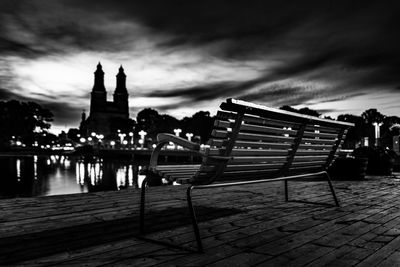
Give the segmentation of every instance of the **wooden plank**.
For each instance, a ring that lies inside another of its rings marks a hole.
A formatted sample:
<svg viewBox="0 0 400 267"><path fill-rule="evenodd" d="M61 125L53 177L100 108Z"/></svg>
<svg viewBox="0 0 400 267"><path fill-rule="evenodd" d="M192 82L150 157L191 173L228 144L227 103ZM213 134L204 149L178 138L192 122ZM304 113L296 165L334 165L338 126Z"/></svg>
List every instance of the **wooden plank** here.
<svg viewBox="0 0 400 267"><path fill-rule="evenodd" d="M273 169L277 169L279 168L284 164L280 163L271 163L269 164L248 164L234 165L230 165L228 164L226 168L226 171L233 171L250 170L254 170Z"/></svg>
<svg viewBox="0 0 400 267"><path fill-rule="evenodd" d="M200 164L186 165L178 164L176 165L158 165L156 169L158 170L171 169L198 169L200 166Z"/></svg>
<svg viewBox="0 0 400 267"><path fill-rule="evenodd" d="M265 116L269 118L279 119L285 120L301 122L306 120L318 125L335 127L341 125L344 127L354 126L354 124L350 123L332 120L318 118L318 117L300 114L283 110L271 108L253 103L248 102L241 100L231 99L227 99L226 103L221 103L221 109L229 111L234 111L240 109L246 108L246 113L252 114L260 116Z"/></svg>
<svg viewBox="0 0 400 267"><path fill-rule="evenodd" d="M269 126L278 127L285 128L283 127L289 128L289 127L293 129L294 130L298 129L300 124L299 122L291 121L275 120L267 117L263 117L248 115L248 114L244 116L243 121L249 123L253 124ZM226 120L230 120L234 119L235 113L228 112L224 111L218 111L217 114L217 118L225 119Z"/></svg>
<svg viewBox="0 0 400 267"><path fill-rule="evenodd" d="M244 133L240 132L238 135L236 140L244 141L245 140L269 141L276 142L286 142L290 143L295 139L292 137L277 136L271 135L264 135L256 134ZM229 132L220 130L215 130L215 128L212 132L212 136L214 137L221 138L228 138Z"/></svg>
<svg viewBox="0 0 400 267"><path fill-rule="evenodd" d="M240 128L240 131L243 132L247 131L250 132L259 133L263 133L285 135L285 134L290 135L295 135L297 132L298 131L281 128L272 127L264 126L253 125L247 124L242 124Z"/></svg>
<svg viewBox="0 0 400 267"><path fill-rule="evenodd" d="M299 161L300 162L294 162L292 163L292 167L298 167L315 166L324 166L325 162L326 161L307 161L303 162Z"/></svg>
<svg viewBox="0 0 400 267"><path fill-rule="evenodd" d="M288 150L267 149L241 149L233 148L230 154L230 156L236 157L234 156L287 156L288 152ZM225 149L210 149L210 154L208 155L224 155Z"/></svg>
<svg viewBox="0 0 400 267"><path fill-rule="evenodd" d="M337 138L338 134L334 133L335 134L330 133L316 132L305 131L304 134L305 137L317 137L326 139L330 139L335 140Z"/></svg>
<svg viewBox="0 0 400 267"><path fill-rule="evenodd" d="M204 237L203 241L207 244L205 253L200 255L193 253L181 253L180 249L171 254L171 250L167 255L174 255L173 258L162 256L167 249L165 246L160 246L155 250L149 251L149 255L153 260L149 262L144 261L144 266L158 264L162 266L178 263L185 265L194 265L199 262L210 264L245 251L250 251L268 243L272 249L267 251L275 254L284 251L284 255L298 263L303 261L296 256L297 250L323 235L321 229L331 230L341 229L348 226L343 221L356 222L361 220L366 222L373 216L384 214L383 210L390 205L395 208L399 203L399 195L393 190L396 185L390 184L388 179L352 183L340 182L341 187L351 186L353 194L342 190L340 195L343 199L343 207L339 209L314 206L307 206L279 201L281 195L268 193L268 191L276 192L279 187L280 183L270 183L264 188L249 186L244 191L242 187L235 192L241 196L233 202L231 196L233 191L225 192L226 205L239 207L246 211L241 214L200 223ZM58 265L64 261L67 267L69 263L94 265L97 256L104 260L98 262L110 265L120 261L128 265L138 259L135 253L131 258L128 252L139 248L127 247L115 247L105 246L94 254L77 254L73 251L63 254L58 254L53 257L50 255L42 261L37 261L37 264L46 265L45 259L49 259L48 265ZM167 240L177 240L179 244L192 244L193 238L190 225L183 227L169 229L149 235L160 241L163 237ZM290 187L295 192L301 192L306 196L320 194L319 189L309 185L322 184L316 183L292 182ZM215 205L223 205L220 196L226 189L216 191L212 194L205 194L199 203L208 203L211 199ZM161 189L153 188L159 195L151 193L150 197L161 199L166 195L173 196L172 192L168 186ZM233 244L238 250L223 254ZM329 199L330 195L325 193L324 198L315 196L314 200ZM392 227L396 227L398 218L392 217L393 223ZM354 235L357 231L349 232L352 228L342 232ZM151 245L150 241L143 241L143 247ZM382 258L387 259L393 254L393 250ZM270 229L274 229L278 235L273 236ZM31 267L34 260L24 263ZM309 252L299 249L304 252L305 259ZM343 217L344 213L350 215L347 219ZM282 215L275 221L271 220L277 216ZM315 239L308 238L311 233ZM29 249L25 249L25 253L29 253ZM68 262L69 258L76 260ZM199 191L195 195L204 193ZM382 209L375 209L378 205ZM303 211L304 217L299 215ZM154 258L150 255L159 255ZM399 210L396 208L389 212ZM126 197L123 193L120 197ZM371 253L377 252L371 249ZM288 237L281 241L284 236ZM318 234L314 234L317 230Z"/></svg>
<svg viewBox="0 0 400 267"><path fill-rule="evenodd" d="M318 155L329 155L331 151L329 150L297 150L296 155L297 156L301 156Z"/></svg>
<svg viewBox="0 0 400 267"><path fill-rule="evenodd" d="M318 125L317 125L310 124L306 126L306 131L317 131L315 130L326 133L338 134L343 127L344 126L336 127L326 127Z"/></svg>
<svg viewBox="0 0 400 267"><path fill-rule="evenodd" d="M267 163L278 162L282 162L286 161L287 157L271 156L272 157L264 156L254 157L248 156L250 157L233 157L233 159L229 161L229 164L234 164L253 163L260 163L262 162Z"/></svg>
<svg viewBox="0 0 400 267"><path fill-rule="evenodd" d="M309 144L301 143L299 146L299 150L310 149L321 150L325 149L330 150L332 149L332 145L327 145L321 144L323 145L313 144Z"/></svg>
<svg viewBox="0 0 400 267"><path fill-rule="evenodd" d="M278 143L264 142L248 141L236 140L235 143L235 147L238 148L261 148L280 149L289 149L292 145L288 143ZM225 146L227 141L225 140L221 140L213 139L211 143L216 146L220 147L224 147Z"/></svg>
<svg viewBox="0 0 400 267"><path fill-rule="evenodd" d="M303 138L301 142L302 144L311 145L317 145L321 144L333 146L335 144L336 140L330 139L325 139L307 138Z"/></svg>

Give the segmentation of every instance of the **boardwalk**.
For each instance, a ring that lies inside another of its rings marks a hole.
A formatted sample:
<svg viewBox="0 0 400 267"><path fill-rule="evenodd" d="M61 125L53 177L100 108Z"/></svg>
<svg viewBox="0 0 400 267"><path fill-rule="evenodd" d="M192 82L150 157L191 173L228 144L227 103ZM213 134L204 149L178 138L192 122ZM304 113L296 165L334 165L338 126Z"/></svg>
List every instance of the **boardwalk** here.
<svg viewBox="0 0 400 267"><path fill-rule="evenodd" d="M194 199L198 212L205 253L201 255L190 250L196 245L186 209L184 186L153 187L149 189L147 222L150 227L145 238L137 235L139 190L132 190L23 199L0 200L0 265L19 266L201 266L355 266L400 266L400 181L392 178L369 177L366 181L341 181L335 183L342 208L298 202L285 202L281 182L249 186L197 191ZM325 182L289 181L291 199L304 200L328 204L333 202Z"/></svg>

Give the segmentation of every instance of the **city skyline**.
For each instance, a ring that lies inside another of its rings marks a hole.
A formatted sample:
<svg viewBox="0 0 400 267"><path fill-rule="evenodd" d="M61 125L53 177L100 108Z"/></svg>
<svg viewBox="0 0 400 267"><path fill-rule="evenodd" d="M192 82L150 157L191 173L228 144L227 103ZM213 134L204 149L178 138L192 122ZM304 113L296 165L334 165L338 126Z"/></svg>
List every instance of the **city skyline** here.
<svg viewBox="0 0 400 267"><path fill-rule="evenodd" d="M221 101L230 96L274 107L285 105L311 108L330 116L347 113L358 115L367 108L376 108L385 115L400 115L400 76L397 25L400 19L395 16L398 9L396 3L358 2L346 3L326 1L310 1L299 6L295 1L276 3L257 1L252 3L221 1L217 3L204 1L197 3L178 1L140 3L128 1L51 1L1 1L0 9L0 100L34 101L52 110L55 115L54 128L78 127L82 110L89 111L91 90L93 86L93 73L99 61L103 64L107 93L115 90L115 76L120 65L126 70L131 117L135 119L137 112L147 107L182 118L203 109L213 114Z"/></svg>

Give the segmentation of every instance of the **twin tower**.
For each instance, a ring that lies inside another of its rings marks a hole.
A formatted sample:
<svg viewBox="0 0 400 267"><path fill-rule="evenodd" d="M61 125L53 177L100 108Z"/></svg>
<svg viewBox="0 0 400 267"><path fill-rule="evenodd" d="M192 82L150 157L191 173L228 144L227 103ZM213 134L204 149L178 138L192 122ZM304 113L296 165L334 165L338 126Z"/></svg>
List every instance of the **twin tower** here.
<svg viewBox="0 0 400 267"><path fill-rule="evenodd" d="M113 95L113 101L107 101L107 92L104 85L104 72L102 69L102 65L99 63L95 72L94 73L94 85L91 93L90 114L87 120L85 113L82 114L81 131L89 135L93 132L98 134L102 134L106 136L111 133L113 121L118 120L129 120L129 111L128 94L126 86L126 76L123 67L121 66L117 75L116 76L116 88Z"/></svg>

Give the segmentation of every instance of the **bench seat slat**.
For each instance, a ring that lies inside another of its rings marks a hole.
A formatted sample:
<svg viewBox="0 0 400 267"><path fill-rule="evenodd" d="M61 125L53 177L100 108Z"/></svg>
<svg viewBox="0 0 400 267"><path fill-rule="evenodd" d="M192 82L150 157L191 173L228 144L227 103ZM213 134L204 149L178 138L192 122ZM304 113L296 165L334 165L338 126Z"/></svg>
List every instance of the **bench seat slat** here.
<svg viewBox="0 0 400 267"><path fill-rule="evenodd" d="M288 156L290 152L290 150L286 150L266 149L238 149L234 148L231 153L230 156L268 156L266 157L273 156ZM330 150L298 150L296 154L296 155L300 156L305 155L303 156L320 155L326 155L330 154ZM224 155L224 149L210 149L209 155Z"/></svg>
<svg viewBox="0 0 400 267"><path fill-rule="evenodd" d="M262 148L281 149L288 149L292 146L291 145L290 143L276 143L266 142L246 141L238 140L234 143L236 148L242 147L247 148ZM226 146L227 141L226 140L216 139L210 139L210 145L222 147Z"/></svg>
<svg viewBox="0 0 400 267"><path fill-rule="evenodd" d="M298 167L315 166L322 166L327 162L325 161L306 161L304 162L293 162L292 165L294 167Z"/></svg>
<svg viewBox="0 0 400 267"><path fill-rule="evenodd" d="M268 164L244 164L232 165L228 164L225 169L225 171L234 171L253 170L259 170L274 169L281 168L283 165L283 163L270 163ZM211 172L215 171L215 166L205 166L201 168L201 172Z"/></svg>
<svg viewBox="0 0 400 267"><path fill-rule="evenodd" d="M245 124L247 123L241 125L240 131L246 131L264 133L272 133L284 135L284 134L295 135L298 131L281 128L265 126ZM306 129L305 133L304 131L304 136L311 137L318 137L335 139L337 136L337 132L332 133L324 132L318 128L316 126L315 130L310 129ZM222 128L223 129L228 128L232 128L234 123L232 122L223 121L219 120L216 120L214 125L218 128Z"/></svg>
<svg viewBox="0 0 400 267"><path fill-rule="evenodd" d="M293 142L294 138L292 137L288 137L282 136L253 134L239 132L238 137L237 135L237 140L255 140L259 141L284 142ZM228 136L229 132L220 130L216 130L214 129L212 133L213 138L214 137L223 138L228 138Z"/></svg>
<svg viewBox="0 0 400 267"><path fill-rule="evenodd" d="M172 175L177 174L192 173L196 173L197 170L193 169L189 169L191 170L167 170L169 171L165 170L158 170L159 173L164 175L168 175L170 174Z"/></svg>
<svg viewBox="0 0 400 267"><path fill-rule="evenodd" d="M339 127L333 128L335 127L329 127L317 125L307 125L305 129L307 131L312 131L310 132L317 131L315 130L325 133L337 134L336 135L340 132L341 128Z"/></svg>
<svg viewBox="0 0 400 267"><path fill-rule="evenodd" d="M156 169L159 170L163 170L163 169L167 170L174 169L197 169L202 165L198 164L193 164L191 165L158 165Z"/></svg>
<svg viewBox="0 0 400 267"><path fill-rule="evenodd" d="M316 132L305 131L303 136L308 137L316 137L328 139L333 139L334 141L337 137L337 134L328 133Z"/></svg>
<svg viewBox="0 0 400 267"><path fill-rule="evenodd" d="M254 157L232 157L234 158L230 160L228 164L233 164L252 163L259 163L264 162L262 163L281 162L285 162L287 158L288 157L277 157L279 156L274 157L270 157L264 156L260 157L256 157L252 156Z"/></svg>
<svg viewBox="0 0 400 267"><path fill-rule="evenodd" d="M297 156L297 154L294 158L293 162L298 162L302 161L300 162L309 161L317 161L326 160L328 156L327 155L319 156Z"/></svg>
<svg viewBox="0 0 400 267"><path fill-rule="evenodd" d="M330 139L324 139L308 138L302 138L301 144L322 144L329 145L333 146L335 144L336 140Z"/></svg>
<svg viewBox="0 0 400 267"><path fill-rule="evenodd" d="M231 150L230 156L285 156L288 154L288 150L265 149L237 149L235 148ZM225 149L211 149L210 148L209 155L224 155L225 151Z"/></svg>
<svg viewBox="0 0 400 267"><path fill-rule="evenodd" d="M266 126L262 126L246 124L242 124L240 128L240 131L243 132L249 132L264 133L268 133L284 135L286 134L290 135L294 135L298 132L297 131L280 128Z"/></svg>
<svg viewBox="0 0 400 267"><path fill-rule="evenodd" d="M320 150L325 149L330 150L332 149L332 145L325 145L307 144L302 143L302 144L299 145L299 150L304 149L311 149Z"/></svg>
<svg viewBox="0 0 400 267"><path fill-rule="evenodd" d="M249 115L245 115L243 119L244 122L259 125L263 125L268 126L279 127L283 128L284 127L288 128L289 127L293 129L294 130L298 129L300 127L300 123L298 122L293 122L278 120L274 120L269 118L256 116ZM236 116L236 113L229 112L223 111L218 111L216 116L218 119L227 120L235 120Z"/></svg>
<svg viewBox="0 0 400 267"><path fill-rule="evenodd" d="M303 156L320 155L329 155L331 151L329 150L297 150L296 155L297 156Z"/></svg>

